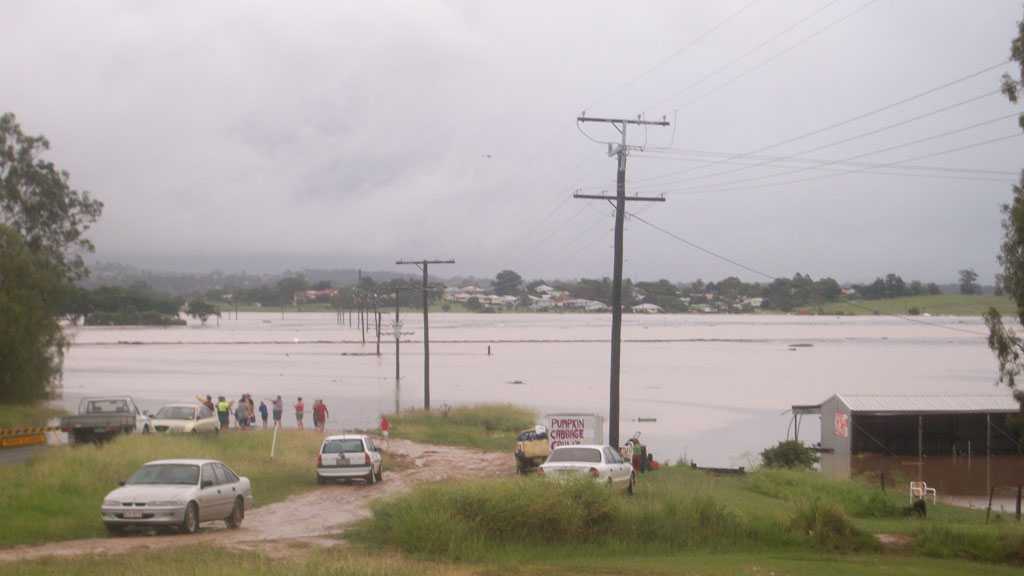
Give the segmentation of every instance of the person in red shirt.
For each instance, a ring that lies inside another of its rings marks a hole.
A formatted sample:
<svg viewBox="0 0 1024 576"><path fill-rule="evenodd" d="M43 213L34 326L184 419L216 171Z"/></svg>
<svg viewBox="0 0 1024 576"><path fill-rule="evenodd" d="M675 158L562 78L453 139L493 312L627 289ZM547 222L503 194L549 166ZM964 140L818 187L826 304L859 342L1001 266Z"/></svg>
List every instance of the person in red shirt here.
<svg viewBox="0 0 1024 576"><path fill-rule="evenodd" d="M320 432L324 432L329 411L322 399L316 402L313 409L314 413L314 419Z"/></svg>
<svg viewBox="0 0 1024 576"><path fill-rule="evenodd" d="M389 439L390 423L386 416L382 414L380 422L380 429L383 437L386 441Z"/></svg>
<svg viewBox="0 0 1024 576"><path fill-rule="evenodd" d="M303 419L305 410L305 406L302 397L298 397L298 399L294 406L295 415L297 423L297 427L300 429L304 429Z"/></svg>

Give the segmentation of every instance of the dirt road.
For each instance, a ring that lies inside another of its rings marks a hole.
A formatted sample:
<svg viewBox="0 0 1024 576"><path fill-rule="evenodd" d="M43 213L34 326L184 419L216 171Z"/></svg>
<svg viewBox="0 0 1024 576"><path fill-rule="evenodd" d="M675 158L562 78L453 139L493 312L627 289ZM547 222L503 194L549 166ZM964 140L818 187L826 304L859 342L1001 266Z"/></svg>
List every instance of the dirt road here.
<svg viewBox="0 0 1024 576"><path fill-rule="evenodd" d="M39 558L50 556L64 557L88 554L114 554L204 543L236 548L272 550L287 549L274 544L301 542L323 546L332 545L340 541L331 536L343 531L344 527L369 516L371 502L379 498L400 493L419 483L451 479L495 477L514 473L514 463L510 454L488 453L453 447L424 445L402 440L391 440L389 451L413 460L414 467L398 472L385 471L384 482L371 486L358 483L325 486L278 503L248 511L241 530L227 530L221 522L206 524L198 535L137 535L112 538L77 540L0 550L0 562Z"/></svg>

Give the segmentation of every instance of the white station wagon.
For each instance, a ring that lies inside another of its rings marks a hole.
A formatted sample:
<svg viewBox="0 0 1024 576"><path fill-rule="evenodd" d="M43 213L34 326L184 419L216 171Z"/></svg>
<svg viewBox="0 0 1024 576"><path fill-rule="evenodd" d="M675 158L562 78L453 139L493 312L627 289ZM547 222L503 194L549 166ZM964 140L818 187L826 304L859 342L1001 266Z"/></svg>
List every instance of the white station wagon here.
<svg viewBox="0 0 1024 576"><path fill-rule="evenodd" d="M368 435L336 435L324 438L318 454L316 471L318 483L322 484L329 480L349 480L355 478L364 479L368 485L383 480L382 458L379 450Z"/></svg>
<svg viewBox="0 0 1024 576"><path fill-rule="evenodd" d="M615 449L607 445L573 445L571 446L561 446L554 448L545 463L539 467L538 472L545 477L557 479L589 476L597 482L605 483L610 486L623 486L629 494L633 494L635 483L635 475L632 465L624 460Z"/></svg>

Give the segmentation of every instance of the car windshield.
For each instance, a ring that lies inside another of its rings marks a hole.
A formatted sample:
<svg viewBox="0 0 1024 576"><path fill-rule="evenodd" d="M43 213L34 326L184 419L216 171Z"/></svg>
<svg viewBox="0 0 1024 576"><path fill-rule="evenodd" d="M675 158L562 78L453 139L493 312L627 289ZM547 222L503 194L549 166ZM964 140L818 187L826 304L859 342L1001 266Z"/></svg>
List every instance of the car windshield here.
<svg viewBox="0 0 1024 576"><path fill-rule="evenodd" d="M601 454L599 450L592 448L565 447L555 449L549 457L548 462L576 462L597 463L601 463Z"/></svg>
<svg viewBox="0 0 1024 576"><path fill-rule="evenodd" d="M327 441L323 444L322 453L327 454L346 453L363 452L364 450L362 439L332 439Z"/></svg>
<svg viewBox="0 0 1024 576"><path fill-rule="evenodd" d="M199 473L199 466L187 464L160 464L144 466L135 473L125 483L129 485L154 484L193 485L198 483Z"/></svg>
<svg viewBox="0 0 1024 576"><path fill-rule="evenodd" d="M187 406L164 406L156 414L156 419L177 420L192 420L194 416L194 408Z"/></svg>

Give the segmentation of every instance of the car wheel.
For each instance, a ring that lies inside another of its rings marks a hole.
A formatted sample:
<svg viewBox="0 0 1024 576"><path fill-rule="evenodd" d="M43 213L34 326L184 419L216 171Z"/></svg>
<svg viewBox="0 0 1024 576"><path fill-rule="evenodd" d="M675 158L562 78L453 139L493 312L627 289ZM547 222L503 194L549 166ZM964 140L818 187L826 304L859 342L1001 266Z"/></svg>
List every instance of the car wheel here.
<svg viewBox="0 0 1024 576"><path fill-rule="evenodd" d="M368 485L372 485L376 483L376 475L373 471L372 466L371 469L367 477L366 481Z"/></svg>
<svg viewBox="0 0 1024 576"><path fill-rule="evenodd" d="M107 532L110 537L116 537L121 536L125 533L123 527L115 525L110 524L106 524L105 527Z"/></svg>
<svg viewBox="0 0 1024 576"><path fill-rule="evenodd" d="M326 484L326 479L322 476L318 474L317 475L317 483L321 485Z"/></svg>
<svg viewBox="0 0 1024 576"><path fill-rule="evenodd" d="M194 502L189 502L186 508L181 528L182 532L188 534L193 534L197 532L199 528L199 514L198 505Z"/></svg>
<svg viewBox="0 0 1024 576"><path fill-rule="evenodd" d="M377 482L381 482L383 479L383 468L381 465L378 470L376 477Z"/></svg>
<svg viewBox="0 0 1024 576"><path fill-rule="evenodd" d="M629 482L627 486L627 494L632 495L635 493L635 475L631 475Z"/></svg>
<svg viewBox="0 0 1024 576"><path fill-rule="evenodd" d="M236 498L231 514L225 521L228 528L235 529L239 529L244 518L244 505L241 498Z"/></svg>

